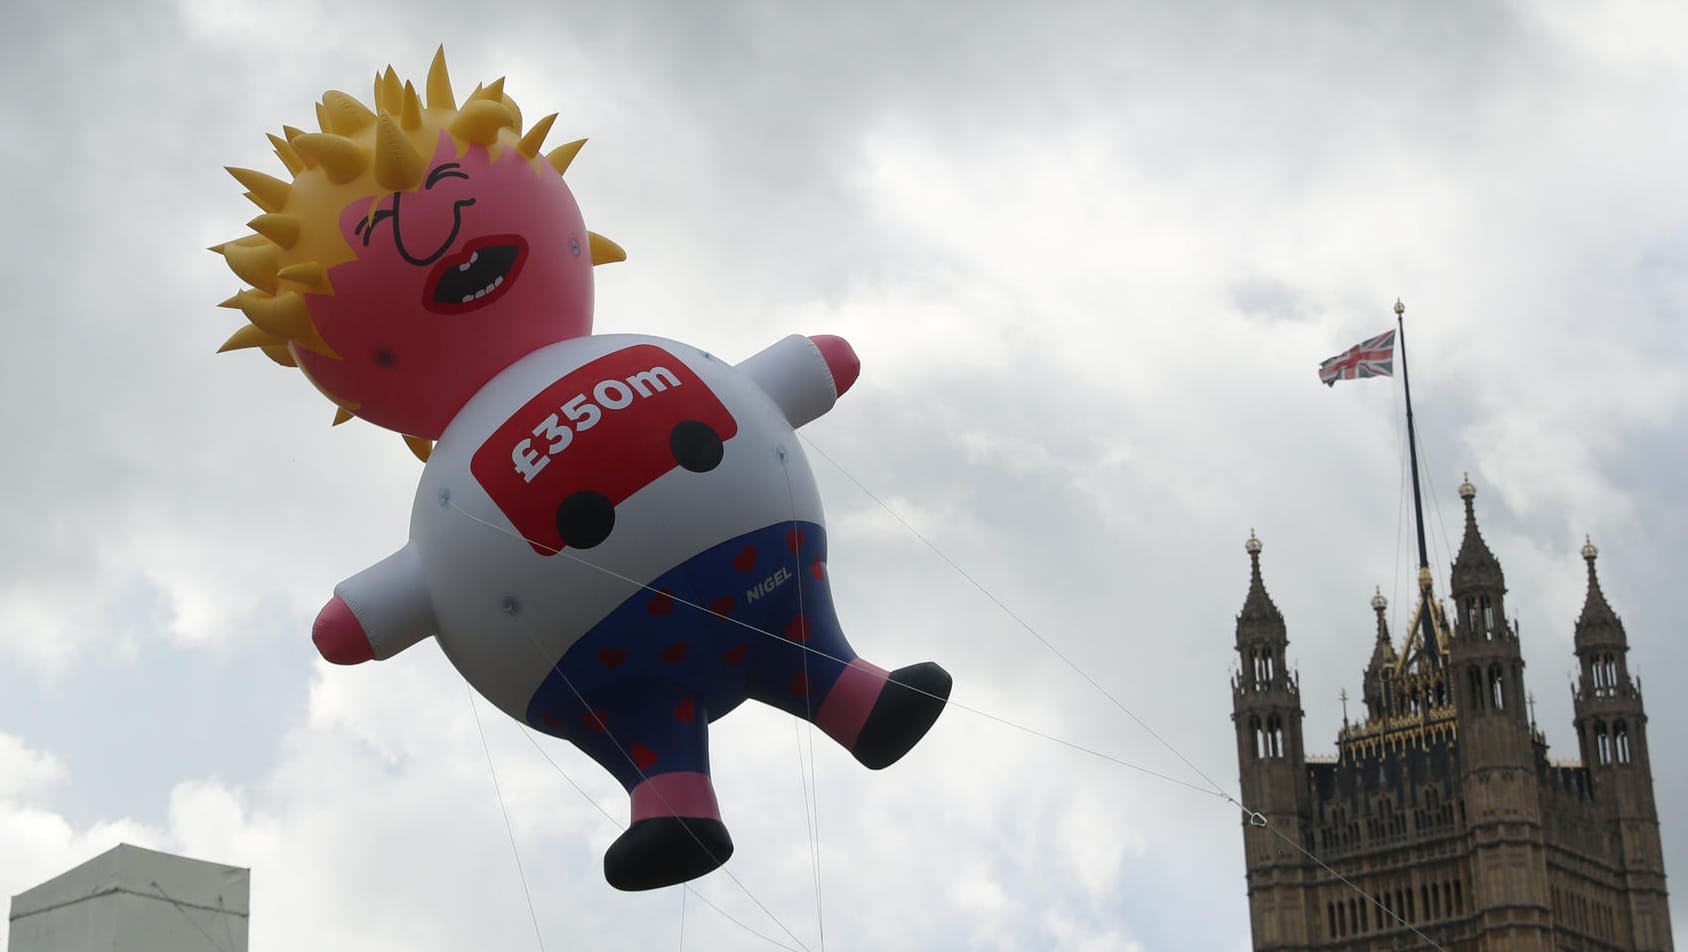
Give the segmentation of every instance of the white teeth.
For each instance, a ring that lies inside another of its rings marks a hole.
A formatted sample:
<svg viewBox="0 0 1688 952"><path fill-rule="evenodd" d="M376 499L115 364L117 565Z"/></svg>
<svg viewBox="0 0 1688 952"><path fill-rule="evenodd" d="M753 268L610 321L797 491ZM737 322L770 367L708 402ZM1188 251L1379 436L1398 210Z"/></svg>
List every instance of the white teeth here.
<svg viewBox="0 0 1688 952"><path fill-rule="evenodd" d="M472 294L468 294L463 296L460 303L469 303L481 298L490 293L500 286L504 280L504 276L500 275L494 279L494 281L480 290ZM459 270L466 270L468 266L463 264Z"/></svg>
<svg viewBox="0 0 1688 952"><path fill-rule="evenodd" d="M472 252L470 259L457 267L460 272L467 272L473 264L478 260L478 252Z"/></svg>

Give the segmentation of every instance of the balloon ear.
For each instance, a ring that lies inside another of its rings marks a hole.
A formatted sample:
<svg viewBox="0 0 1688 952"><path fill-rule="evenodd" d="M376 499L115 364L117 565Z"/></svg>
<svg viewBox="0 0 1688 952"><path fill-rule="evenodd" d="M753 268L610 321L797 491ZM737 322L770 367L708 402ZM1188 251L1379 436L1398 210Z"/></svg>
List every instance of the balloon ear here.
<svg viewBox="0 0 1688 952"><path fill-rule="evenodd" d="M627 256L625 250L611 239L593 232L588 232L591 255L593 265L625 261Z"/></svg>

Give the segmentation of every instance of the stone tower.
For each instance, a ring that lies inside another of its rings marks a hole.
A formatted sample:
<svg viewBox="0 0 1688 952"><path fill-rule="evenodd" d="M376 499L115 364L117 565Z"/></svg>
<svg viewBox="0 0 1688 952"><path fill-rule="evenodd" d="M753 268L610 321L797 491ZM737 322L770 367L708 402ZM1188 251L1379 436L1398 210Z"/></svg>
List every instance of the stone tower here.
<svg viewBox="0 0 1688 952"><path fill-rule="evenodd" d="M1310 937L1303 887L1302 856L1294 845L1303 841L1303 826L1310 800L1303 744L1299 686L1285 664L1288 641L1284 618L1266 592L1260 569L1261 542L1252 534L1245 547L1251 561L1251 583L1236 625L1236 645L1241 669L1233 681L1233 719L1237 738L1243 800L1267 821L1265 827L1245 822L1251 918L1258 949L1266 950L1307 948Z"/></svg>
<svg viewBox="0 0 1688 952"><path fill-rule="evenodd" d="M1576 624L1574 642L1580 674L1574 697L1575 724L1582 758L1592 773L1595 789L1604 794L1612 809L1606 820L1608 838L1617 845L1617 873L1626 900L1628 916L1616 918L1621 927L1627 917L1631 935L1625 937L1635 950L1670 949L1671 935L1657 807L1654 798L1646 731L1646 717L1638 679L1631 677L1626 658L1629 648L1624 626L1602 593L1594 566L1599 550L1588 541L1581 552L1588 566L1588 593Z"/></svg>
<svg viewBox="0 0 1688 952"><path fill-rule="evenodd" d="M1506 621L1504 572L1479 532L1474 509L1475 487L1466 479L1458 487L1465 509L1464 537L1452 568L1451 585L1455 623L1449 662L1454 687L1460 788L1464 794L1466 838L1480 952L1553 952L1550 897L1542 838L1542 820L1534 744L1525 699L1522 652L1516 629Z"/></svg>
<svg viewBox="0 0 1688 952"><path fill-rule="evenodd" d="M1249 538L1250 582L1234 635L1241 669L1231 683L1243 805L1245 861L1255 949L1366 952L1438 948L1456 952L1670 952L1674 950L1641 687L1628 668L1628 636L1598 585L1593 545L1587 545L1588 595L1573 632L1581 676L1575 692L1575 723L1583 764L1554 762L1530 712L1518 626L1508 622L1505 575L1478 528L1473 485L1461 484L1465 529L1445 606L1434 596L1429 569L1420 572L1419 597L1399 648L1390 634L1386 600L1379 594L1370 601L1375 617L1356 644L1356 662L1370 649L1363 676L1364 721L1343 723L1334 756L1308 756L1303 748L1300 684L1287 670L1287 621L1265 593L1258 538Z"/></svg>

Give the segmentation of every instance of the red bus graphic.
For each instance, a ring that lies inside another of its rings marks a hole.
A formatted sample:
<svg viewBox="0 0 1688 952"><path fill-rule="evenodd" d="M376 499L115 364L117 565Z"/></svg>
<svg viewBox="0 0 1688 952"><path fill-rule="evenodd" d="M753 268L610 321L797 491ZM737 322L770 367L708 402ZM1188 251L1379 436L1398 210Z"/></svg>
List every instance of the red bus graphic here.
<svg viewBox="0 0 1688 952"><path fill-rule="evenodd" d="M639 344L600 357L557 380L508 418L473 455L470 468L478 482L538 553L551 556L565 547L590 548L602 542L613 531L616 505L677 466L699 474L716 468L724 454L724 442L737 434L737 423L719 399L687 365L659 346Z"/></svg>

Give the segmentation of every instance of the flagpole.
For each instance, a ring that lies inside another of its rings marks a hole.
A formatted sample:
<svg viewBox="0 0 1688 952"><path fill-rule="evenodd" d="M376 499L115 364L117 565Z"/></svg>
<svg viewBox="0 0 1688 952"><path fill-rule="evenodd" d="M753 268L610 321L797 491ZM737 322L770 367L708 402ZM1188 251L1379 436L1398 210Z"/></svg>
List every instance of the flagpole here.
<svg viewBox="0 0 1688 952"><path fill-rule="evenodd" d="M1435 652L1439 647L1435 642L1432 620L1430 616L1431 576L1428 561L1414 423L1410 391L1410 381L1404 335L1404 304L1398 299L1394 306L1398 326L1397 343L1399 347L1406 412L1419 564L1419 582L1422 604L1420 615L1425 650Z"/></svg>

